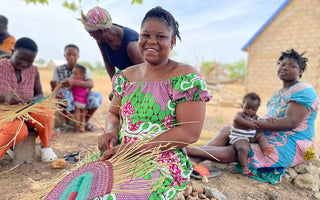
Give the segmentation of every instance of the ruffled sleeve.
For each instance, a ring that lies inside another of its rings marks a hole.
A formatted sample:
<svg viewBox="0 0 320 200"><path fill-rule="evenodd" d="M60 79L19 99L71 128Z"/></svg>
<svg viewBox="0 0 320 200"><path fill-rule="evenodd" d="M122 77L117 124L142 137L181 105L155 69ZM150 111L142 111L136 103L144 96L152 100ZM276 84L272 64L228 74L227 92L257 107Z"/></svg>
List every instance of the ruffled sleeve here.
<svg viewBox="0 0 320 200"><path fill-rule="evenodd" d="M200 75L192 73L188 74L182 75L181 76L172 78L170 79L172 88L172 98L173 102L180 103L178 102L193 101L204 101L208 102L212 99L212 95L208 93L208 90L205 82L201 77Z"/></svg>
<svg viewBox="0 0 320 200"><path fill-rule="evenodd" d="M119 98L122 98L124 94L126 85L128 84L128 82L126 78L123 74L122 70L120 70L116 72L113 77L112 80L113 95Z"/></svg>
<svg viewBox="0 0 320 200"><path fill-rule="evenodd" d="M295 85L291 90L291 95L289 101L294 101L304 106L309 110L312 110L317 111L319 102L318 96L316 92L313 87L310 84L303 82L300 83Z"/></svg>

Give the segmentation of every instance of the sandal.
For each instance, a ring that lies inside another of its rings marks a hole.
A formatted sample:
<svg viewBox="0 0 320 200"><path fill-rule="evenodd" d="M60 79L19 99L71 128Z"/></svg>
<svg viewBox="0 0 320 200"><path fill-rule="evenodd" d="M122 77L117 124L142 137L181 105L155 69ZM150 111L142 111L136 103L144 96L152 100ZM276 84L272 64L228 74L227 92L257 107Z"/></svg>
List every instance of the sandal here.
<svg viewBox="0 0 320 200"><path fill-rule="evenodd" d="M90 132L94 131L94 126L90 123L86 123L85 128L86 131L90 131Z"/></svg>
<svg viewBox="0 0 320 200"><path fill-rule="evenodd" d="M66 161L75 163L79 161L79 153L81 153L77 151L75 152L74 152L67 154L64 155L64 160L66 160Z"/></svg>
<svg viewBox="0 0 320 200"><path fill-rule="evenodd" d="M200 164L198 164L193 170L190 176L192 176L190 177L198 180L201 180L203 176L206 176L209 180L209 178L213 178L221 175L221 171L219 170L209 170L204 166Z"/></svg>
<svg viewBox="0 0 320 200"><path fill-rule="evenodd" d="M42 162L51 162L57 159L57 157L55 153L54 152L51 147L46 147L48 148L41 148L40 151L41 158Z"/></svg>

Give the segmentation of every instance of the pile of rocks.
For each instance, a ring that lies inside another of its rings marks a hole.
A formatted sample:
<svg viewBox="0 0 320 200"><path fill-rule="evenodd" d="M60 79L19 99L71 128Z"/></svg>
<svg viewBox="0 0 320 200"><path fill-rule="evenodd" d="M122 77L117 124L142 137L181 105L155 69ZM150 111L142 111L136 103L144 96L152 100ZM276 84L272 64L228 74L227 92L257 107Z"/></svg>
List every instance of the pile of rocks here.
<svg viewBox="0 0 320 200"><path fill-rule="evenodd" d="M316 199L320 199L320 158L318 154L313 160L307 163L303 163L286 169L286 172L283 180L291 183L295 185L300 188L312 191L314 193L313 195Z"/></svg>
<svg viewBox="0 0 320 200"><path fill-rule="evenodd" d="M201 182L198 182L191 180L188 182L186 187L184 191L177 194L174 200L197 200L201 199L206 200L225 200L227 199L222 193L215 189L211 188L208 186L205 185L209 182L208 181L207 177L204 176Z"/></svg>

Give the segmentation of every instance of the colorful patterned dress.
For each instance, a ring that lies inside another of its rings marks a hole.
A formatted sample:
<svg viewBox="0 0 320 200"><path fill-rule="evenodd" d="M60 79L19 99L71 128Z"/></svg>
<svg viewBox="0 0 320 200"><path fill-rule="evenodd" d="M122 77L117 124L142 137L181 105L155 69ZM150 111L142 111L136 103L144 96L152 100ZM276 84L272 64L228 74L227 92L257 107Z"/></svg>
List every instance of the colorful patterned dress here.
<svg viewBox="0 0 320 200"><path fill-rule="evenodd" d="M153 137L175 126L176 122L176 107L178 103L188 101L208 101L213 97L208 93L205 81L197 74L192 73L169 79L165 81L141 82L142 83L129 82L120 70L115 75L112 80L113 84L113 93L116 98L121 98L121 116L123 120L123 127L119 134L119 142L125 143L132 142L148 137ZM96 199L153 199L157 200L164 199L173 199L177 193L185 188L187 180L191 172L192 167L184 149L180 149L162 154L161 159L157 162L170 162L170 172L164 183L163 187L150 194L139 195L135 194L111 194ZM177 167L174 163L178 163L182 168ZM162 172L159 176L163 176Z"/></svg>
<svg viewBox="0 0 320 200"><path fill-rule="evenodd" d="M270 144L274 146L275 150L268 156L264 156L258 144L251 144L251 150L249 153L248 164L250 169L256 177L252 177L274 184L280 181L281 174L284 174L284 170L288 167L304 162L308 160L312 160L314 155L315 135L314 123L317 115L318 110L319 98L314 89L310 84L303 82L298 82L286 91L281 89L274 93L272 97L269 100L267 104L266 118L272 117L275 118L283 118L285 114L289 102L296 102L306 107L309 112L307 116L296 129L285 131L277 131L279 132L264 131Z"/></svg>

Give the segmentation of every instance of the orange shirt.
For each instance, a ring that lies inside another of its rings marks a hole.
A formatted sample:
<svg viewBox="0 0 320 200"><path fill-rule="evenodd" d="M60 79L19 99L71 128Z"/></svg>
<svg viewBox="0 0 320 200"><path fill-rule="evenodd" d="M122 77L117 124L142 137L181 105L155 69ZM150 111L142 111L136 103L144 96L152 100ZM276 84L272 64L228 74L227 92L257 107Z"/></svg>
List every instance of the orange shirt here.
<svg viewBox="0 0 320 200"><path fill-rule="evenodd" d="M4 40L0 46L0 50L3 50L11 54L12 54L12 49L13 51L14 47L16 41L14 37L12 36L10 36L5 39Z"/></svg>

